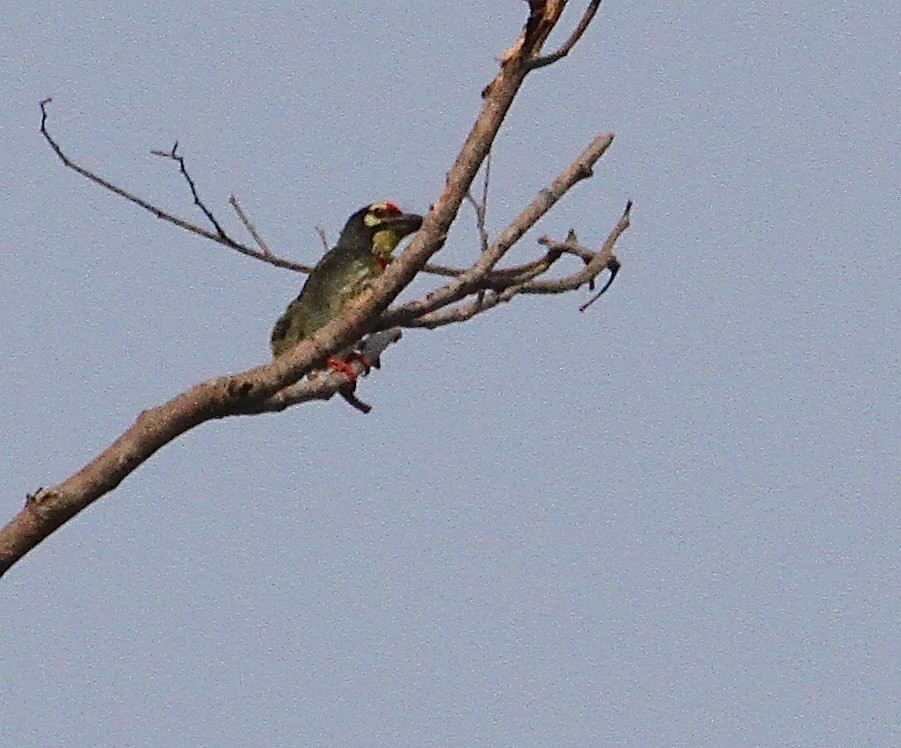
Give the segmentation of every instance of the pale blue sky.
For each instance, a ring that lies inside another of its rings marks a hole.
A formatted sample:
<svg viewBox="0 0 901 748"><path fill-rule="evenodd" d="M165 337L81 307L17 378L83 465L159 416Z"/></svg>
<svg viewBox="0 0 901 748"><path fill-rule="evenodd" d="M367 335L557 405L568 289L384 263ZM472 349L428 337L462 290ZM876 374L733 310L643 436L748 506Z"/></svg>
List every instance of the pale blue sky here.
<svg viewBox="0 0 901 748"><path fill-rule="evenodd" d="M899 739L898 291L901 11L892 3L763 2L744 4L608 1L572 57L531 77L504 126L494 154L490 226L499 229L600 131L615 130L617 141L595 171L523 243L517 259L538 253L535 237L576 229L587 243L599 243L632 197L633 225L618 247L624 267L611 292L584 315L576 310L589 294L523 299L461 327L407 334L359 391L376 409L365 418L338 400L276 415L211 423L177 441L17 565L0 583L0 736L4 745L605 746L889 746ZM39 99L54 96L49 127L74 158L161 205L201 222L173 166L148 154L178 140L205 198L238 234L226 197L236 192L274 249L308 263L321 252L315 225L334 235L353 210L381 197L424 212L437 194L501 52L519 32L523 2L281 4L38 2L6 12L0 32L0 207L3 253L1 519L13 516L28 492L68 477L127 427L139 412L208 377L265 362L269 329L303 279L222 249L144 214L65 170L38 135ZM475 256L472 222L466 211L439 259L459 264ZM561 36L583 7L574 1Z"/></svg>

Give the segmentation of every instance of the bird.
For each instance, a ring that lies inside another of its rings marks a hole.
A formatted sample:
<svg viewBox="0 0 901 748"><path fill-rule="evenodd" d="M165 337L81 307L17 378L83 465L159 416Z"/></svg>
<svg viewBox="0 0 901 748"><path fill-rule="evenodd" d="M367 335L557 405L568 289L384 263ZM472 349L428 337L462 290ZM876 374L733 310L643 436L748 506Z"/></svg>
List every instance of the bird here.
<svg viewBox="0 0 901 748"><path fill-rule="evenodd" d="M423 221L422 216L404 212L392 201L379 201L362 208L349 217L335 246L325 254L310 273L298 296L288 306L273 328L270 341L273 355L276 359L288 352L301 340L309 337L317 330L342 313L350 302L360 297L383 272L392 259L392 253L403 238L418 231ZM347 361L356 355L351 350L341 352L325 361L330 369L347 374L353 387L356 382L356 371ZM364 359L363 363L368 370L368 363Z"/></svg>

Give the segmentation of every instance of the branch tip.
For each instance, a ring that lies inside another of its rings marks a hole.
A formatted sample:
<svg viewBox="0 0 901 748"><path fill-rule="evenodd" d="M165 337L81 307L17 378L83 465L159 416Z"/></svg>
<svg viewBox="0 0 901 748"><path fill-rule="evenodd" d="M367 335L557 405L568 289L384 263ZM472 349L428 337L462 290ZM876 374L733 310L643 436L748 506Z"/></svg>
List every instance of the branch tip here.
<svg viewBox="0 0 901 748"><path fill-rule="evenodd" d="M324 252L328 252L330 248L329 243L325 229L319 226L315 226L315 231L319 238L324 248Z"/></svg>
<svg viewBox="0 0 901 748"><path fill-rule="evenodd" d="M372 410L372 406L358 398L354 392L348 387L344 387L338 390L338 393L349 405L363 414L369 414Z"/></svg>
<svg viewBox="0 0 901 748"><path fill-rule="evenodd" d="M245 228L254 240L262 253L263 258L270 259L275 257L262 237L257 230L253 223L246 214L240 205L236 196L232 193L229 198L229 202L237 214Z"/></svg>
<svg viewBox="0 0 901 748"><path fill-rule="evenodd" d="M610 271L610 276L602 288L588 301L579 307L579 312L584 312L609 289L621 267L619 260L614 255L608 262L605 267Z"/></svg>
<svg viewBox="0 0 901 748"><path fill-rule="evenodd" d="M556 52L540 57L533 57L529 62L529 69L534 70L554 63L568 55L584 34L598 10L602 0L591 0L579 23L565 43Z"/></svg>

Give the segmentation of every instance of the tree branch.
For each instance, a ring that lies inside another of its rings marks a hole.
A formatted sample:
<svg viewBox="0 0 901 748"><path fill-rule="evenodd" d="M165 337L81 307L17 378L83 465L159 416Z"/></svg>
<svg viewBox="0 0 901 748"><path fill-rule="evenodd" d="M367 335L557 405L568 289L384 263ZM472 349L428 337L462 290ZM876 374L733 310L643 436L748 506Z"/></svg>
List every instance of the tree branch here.
<svg viewBox="0 0 901 748"><path fill-rule="evenodd" d="M318 371L312 379L303 380L284 388L265 400L248 404L245 409L235 408L235 415L248 415L280 412L292 406L315 400L328 400L337 393L347 397L349 393L345 388L352 383L348 375L342 372L335 372L329 369ZM358 351L365 361L371 362L373 368L381 368L381 356L388 347L401 339L402 331L396 327L369 335L358 347ZM370 372L369 367L359 358L354 357L347 362L355 371L358 377L367 376ZM351 404L363 413L370 413L372 407L353 396Z"/></svg>
<svg viewBox="0 0 901 748"><path fill-rule="evenodd" d="M80 175L149 212L155 216L178 227L213 241L248 256L278 267L305 273L310 272L311 268L273 255L269 255L237 242L222 233L209 231L165 211L72 161L64 152L47 130L47 106L53 99L47 98L40 102L41 114L40 132L63 164Z"/></svg>
<svg viewBox="0 0 901 748"><path fill-rule="evenodd" d="M311 266L294 262L273 253L232 194L229 201L247 230L259 247L259 251L238 242L230 237L206 230L201 227L179 218L118 186L73 161L49 133L46 126L48 117L46 107L53 99L46 99L41 102L42 117L40 130L43 136L65 166L117 195L121 196L158 217L178 227L227 247L247 256L277 267L304 274L311 272ZM456 268L427 262L422 272L445 277L455 278L467 272L468 268ZM323 228L315 227L325 252L330 248ZM170 157L170 153L157 151L153 154Z"/></svg>
<svg viewBox="0 0 901 748"><path fill-rule="evenodd" d="M180 171L187 183L192 194L194 203L204 214L209 221L214 227L219 238L225 241L229 246L233 246L235 243L226 233L213 214L207 207L200 197L195 182L187 170L184 157L177 153L178 142L177 140L169 152L158 150L152 150L150 154L176 161L179 165Z"/></svg>
<svg viewBox="0 0 901 748"><path fill-rule="evenodd" d="M407 327L431 329L468 320L522 294L557 294L575 290L592 281L604 270L610 270L611 277L593 298L579 308L584 311L608 290L620 268L620 263L614 253L616 242L629 226L632 204L630 200L616 225L612 229L601 248L596 252L581 246L572 231L565 242L558 242L544 236L538 241L549 248L545 259L532 264L532 268L518 276L511 276L506 283L493 287L490 294L478 295L473 301L443 308L417 317L403 325ZM582 270L560 279L544 281L536 281L566 250L578 246L581 252L591 255L591 259Z"/></svg>
<svg viewBox="0 0 901 748"><path fill-rule="evenodd" d="M602 0L592 0L582 17L579 23L565 43L555 52L545 56L533 58L529 63L531 71L554 63L568 54L578 42L590 24L599 8Z"/></svg>
<svg viewBox="0 0 901 748"><path fill-rule="evenodd" d="M321 368L326 358L358 341L379 324L379 316L443 246L450 227L478 171L489 152L500 127L534 60L566 5L566 0L529 0L530 15L517 43L504 55L500 71L483 92L482 108L449 173L446 185L410 244L365 294L341 314L273 362L235 375L218 377L196 385L163 405L144 411L124 433L83 468L54 487L30 494L24 508L0 532L0 575L63 524L110 491L161 448L185 432L205 422L229 416L274 410L314 397L325 397L332 386L337 393L348 383L332 375L309 382L299 382L311 370ZM48 100L41 102L41 132L63 164L81 175L170 223L275 266L302 268L233 241L218 228L215 233L181 220L70 161L46 130ZM560 196L540 195L518 220L484 253L463 285L486 276L513 241L522 235ZM504 290L499 296L515 294L529 283ZM572 183L591 174L589 165Z"/></svg>
<svg viewBox="0 0 901 748"><path fill-rule="evenodd" d="M486 226L487 216L487 204L490 173L490 151L485 160L485 167L484 171L481 197L478 201L473 195L471 190L467 192L466 199L472 206L475 214L476 222L476 227L479 235L480 243L480 251L483 253L487 251L489 247L489 238Z"/></svg>
<svg viewBox="0 0 901 748"><path fill-rule="evenodd" d="M509 249L577 183L593 175L593 167L613 142L613 133L605 133L597 136L575 161L562 172L547 188L543 189L478 259L474 265L447 285L429 294L423 299L410 302L385 314L379 326L407 326L417 318L462 299L474 290L478 290L480 282Z"/></svg>
<svg viewBox="0 0 901 748"><path fill-rule="evenodd" d="M257 244L265 258L272 258L274 255L238 202L237 197L233 194L229 196L229 201L245 228Z"/></svg>

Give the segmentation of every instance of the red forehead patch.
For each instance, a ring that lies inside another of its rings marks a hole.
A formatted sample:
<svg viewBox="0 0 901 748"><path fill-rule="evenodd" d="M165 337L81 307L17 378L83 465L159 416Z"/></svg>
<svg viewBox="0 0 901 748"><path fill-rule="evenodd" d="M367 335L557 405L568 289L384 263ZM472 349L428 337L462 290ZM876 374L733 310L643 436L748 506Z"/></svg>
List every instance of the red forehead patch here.
<svg viewBox="0 0 901 748"><path fill-rule="evenodd" d="M394 202L390 201L386 201L385 204L386 210L393 213L399 214L402 212L398 206Z"/></svg>

